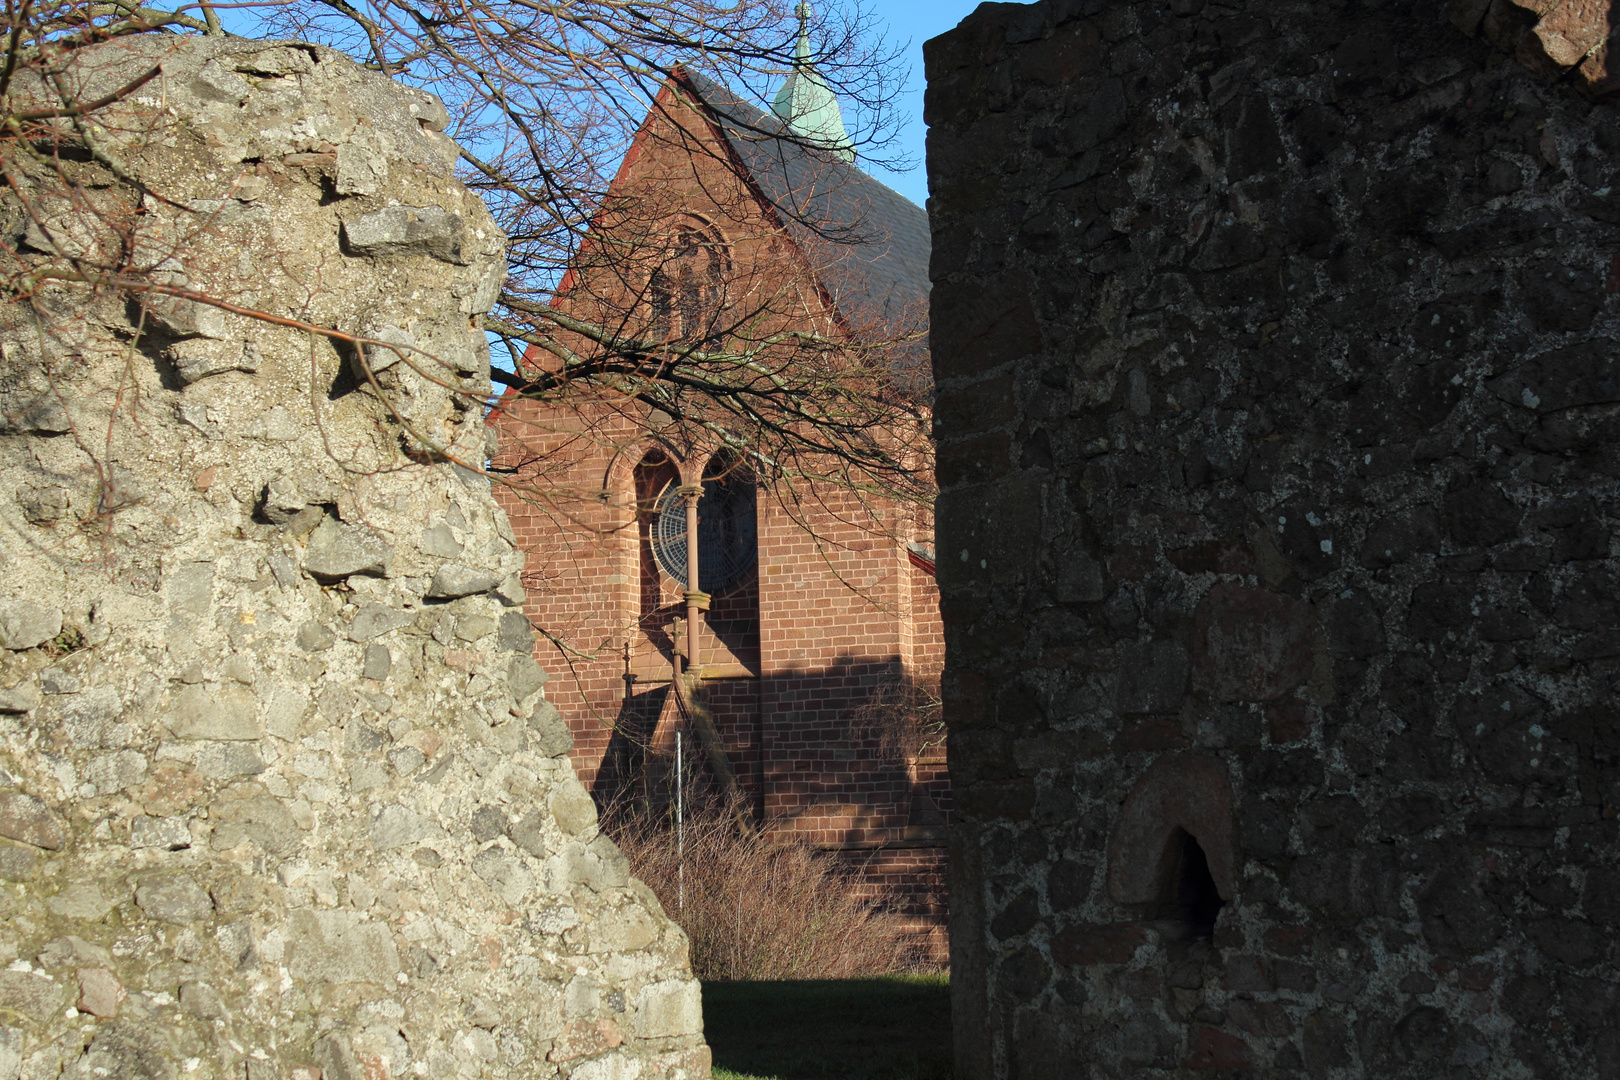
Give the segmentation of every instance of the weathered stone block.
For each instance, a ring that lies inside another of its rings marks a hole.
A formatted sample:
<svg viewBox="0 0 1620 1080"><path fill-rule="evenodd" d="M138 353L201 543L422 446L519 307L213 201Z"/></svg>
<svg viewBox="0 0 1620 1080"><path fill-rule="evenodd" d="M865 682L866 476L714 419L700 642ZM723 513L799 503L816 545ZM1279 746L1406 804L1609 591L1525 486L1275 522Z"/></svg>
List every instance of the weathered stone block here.
<svg viewBox="0 0 1620 1080"><path fill-rule="evenodd" d="M17 714L26 714L36 707L39 699L33 682L23 682L12 688L0 688L0 713Z"/></svg>
<svg viewBox="0 0 1620 1080"><path fill-rule="evenodd" d="M508 681L515 699L520 703L524 702L542 689L550 678L545 669L527 655L513 657L507 668Z"/></svg>
<svg viewBox="0 0 1620 1080"><path fill-rule="evenodd" d="M669 1037L701 1031L702 1017L701 999L697 983L685 980L668 980L649 984L638 993L635 1004L634 1032L638 1037L649 1038Z"/></svg>
<svg viewBox="0 0 1620 1080"><path fill-rule="evenodd" d="M1179 710L1185 693L1189 669L1189 659L1186 649L1179 642L1162 640L1145 643L1124 645L1117 652L1116 707L1122 714L1169 713Z"/></svg>
<svg viewBox="0 0 1620 1080"><path fill-rule="evenodd" d="M554 787L549 797L549 808L558 826L568 836L577 836L594 827L597 821L597 809L594 800L577 779L566 779Z"/></svg>
<svg viewBox="0 0 1620 1080"><path fill-rule="evenodd" d="M40 800L20 792L0 792L0 836L49 850L61 850L66 840L66 834L55 817Z"/></svg>
<svg viewBox="0 0 1620 1080"><path fill-rule="evenodd" d="M116 1016L118 1004L126 995L123 987L112 972L101 968L78 970L79 995L75 1005L81 1011L103 1019L110 1019Z"/></svg>
<svg viewBox="0 0 1620 1080"><path fill-rule="evenodd" d="M312 533L303 561L304 570L317 579L328 581L340 580L353 575L386 576L393 557L393 547L383 536L368 527L345 524L329 517Z"/></svg>
<svg viewBox="0 0 1620 1080"><path fill-rule="evenodd" d="M178 738L190 740L257 740L263 737L264 729L255 696L248 688L232 684L184 686L174 694L172 707L164 718L165 726Z"/></svg>
<svg viewBox="0 0 1620 1080"><path fill-rule="evenodd" d="M1272 701L1303 683L1309 675L1315 623L1309 607L1298 600L1262 589L1221 583L1212 588L1195 615L1192 687L1217 701Z"/></svg>
<svg viewBox="0 0 1620 1080"><path fill-rule="evenodd" d="M389 650L385 645L373 644L366 647L362 672L363 677L371 680L382 681L388 677L391 667L392 658Z"/></svg>
<svg viewBox="0 0 1620 1080"><path fill-rule="evenodd" d="M362 982L392 985L400 969L398 952L392 937L384 924L367 920L358 912L336 910L318 911L301 910L293 913L288 921L287 960L289 970L296 979L337 983Z"/></svg>
<svg viewBox="0 0 1620 1080"><path fill-rule="evenodd" d="M302 832L291 812L281 801L254 782L235 784L209 805L209 821L214 825L211 846L214 850L228 850L249 841L271 855L288 855L302 843Z"/></svg>
<svg viewBox="0 0 1620 1080"><path fill-rule="evenodd" d="M181 925L197 921L212 916L213 902L207 892L189 875L165 875L146 879L136 886L136 905L152 918Z"/></svg>
<svg viewBox="0 0 1620 1080"><path fill-rule="evenodd" d="M555 758L563 755L573 748L574 740L566 722L561 716L555 705L543 698L536 706L528 721L528 728L536 749L546 756Z"/></svg>
<svg viewBox="0 0 1620 1080"><path fill-rule="evenodd" d="M416 611L393 608L377 604L365 604L355 616L349 627L348 636L350 640L361 643L368 642L383 635L411 624L418 615Z"/></svg>
<svg viewBox="0 0 1620 1080"><path fill-rule="evenodd" d="M426 818L398 803L382 807L372 819L371 832L371 841L374 848L380 852L439 835L441 829L430 819Z"/></svg>
<svg viewBox="0 0 1620 1080"><path fill-rule="evenodd" d="M462 554L464 545L455 539L451 526L445 522L424 530L418 546L424 554L440 558L453 559Z"/></svg>
<svg viewBox="0 0 1620 1080"><path fill-rule="evenodd" d="M177 817L163 818L140 815L131 820L131 846L137 848L157 848L165 850L179 850L190 846L191 836L186 819Z"/></svg>
<svg viewBox="0 0 1620 1080"><path fill-rule="evenodd" d="M8 970L0 972L0 1007L29 1018L38 1024L48 1023L69 1003L70 992L67 986L31 972Z"/></svg>
<svg viewBox="0 0 1620 1080"><path fill-rule="evenodd" d="M1052 951L1053 958L1060 963L1075 966L1088 966L1102 964L1125 964L1131 960L1137 949L1149 941L1145 927L1135 924L1101 925L1082 925L1070 926L1059 932L1053 940Z"/></svg>
<svg viewBox="0 0 1620 1080"><path fill-rule="evenodd" d="M343 235L348 246L355 254L382 257L409 255L424 255L451 263L466 264L462 250L464 226L461 217L437 207L394 206L346 221L343 226Z"/></svg>
<svg viewBox="0 0 1620 1080"><path fill-rule="evenodd" d="M489 571L472 567L459 563L447 563L436 572L426 595L435 599L451 599L488 592L499 584L500 578Z"/></svg>
<svg viewBox="0 0 1620 1080"><path fill-rule="evenodd" d="M13 651L20 651L37 647L57 636L62 631L62 613L60 609L23 601L0 601L0 646Z"/></svg>

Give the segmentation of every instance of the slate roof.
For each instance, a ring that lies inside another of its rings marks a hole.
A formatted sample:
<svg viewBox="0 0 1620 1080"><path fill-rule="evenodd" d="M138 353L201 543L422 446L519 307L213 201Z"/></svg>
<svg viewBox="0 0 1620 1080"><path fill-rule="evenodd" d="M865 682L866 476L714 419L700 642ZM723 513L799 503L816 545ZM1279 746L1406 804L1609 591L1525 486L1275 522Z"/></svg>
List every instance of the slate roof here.
<svg viewBox="0 0 1620 1080"><path fill-rule="evenodd" d="M931 237L926 210L850 164L782 136L788 125L736 96L732 91L691 69L681 68L683 79L710 112L761 192L775 205L790 233L810 257L839 310L857 325L900 319L910 321L925 313L930 284L928 273Z"/></svg>

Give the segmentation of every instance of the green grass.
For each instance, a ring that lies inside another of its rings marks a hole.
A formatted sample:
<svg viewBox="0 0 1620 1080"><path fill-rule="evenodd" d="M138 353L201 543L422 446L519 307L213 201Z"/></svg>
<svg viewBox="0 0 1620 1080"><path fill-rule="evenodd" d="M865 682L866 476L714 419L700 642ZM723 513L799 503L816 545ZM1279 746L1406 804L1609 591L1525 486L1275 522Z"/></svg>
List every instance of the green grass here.
<svg viewBox="0 0 1620 1080"><path fill-rule="evenodd" d="M951 1040L948 981L945 975L899 975L849 980L774 982L710 982L703 985L705 1032L714 1056L714 1080L949 1080L951 1073Z"/></svg>

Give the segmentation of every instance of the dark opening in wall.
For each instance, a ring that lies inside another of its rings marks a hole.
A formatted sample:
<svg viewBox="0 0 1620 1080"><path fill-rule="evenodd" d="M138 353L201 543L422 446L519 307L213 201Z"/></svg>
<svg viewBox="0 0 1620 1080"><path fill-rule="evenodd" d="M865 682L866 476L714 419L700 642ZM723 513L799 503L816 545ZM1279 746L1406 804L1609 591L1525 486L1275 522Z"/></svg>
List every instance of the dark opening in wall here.
<svg viewBox="0 0 1620 1080"><path fill-rule="evenodd" d="M1218 914L1224 903L1219 894L1204 851L1196 839L1184 830L1177 827L1171 834L1166 845L1162 880L1164 884L1162 917L1184 923L1193 937L1212 938Z"/></svg>

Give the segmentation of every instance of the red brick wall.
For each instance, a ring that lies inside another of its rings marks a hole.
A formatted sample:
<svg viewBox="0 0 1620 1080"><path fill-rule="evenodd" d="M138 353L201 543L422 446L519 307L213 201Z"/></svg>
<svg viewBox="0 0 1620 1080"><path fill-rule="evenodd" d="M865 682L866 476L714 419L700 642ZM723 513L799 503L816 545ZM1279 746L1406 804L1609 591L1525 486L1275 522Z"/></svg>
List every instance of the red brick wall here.
<svg viewBox="0 0 1620 1080"><path fill-rule="evenodd" d="M945 928L947 913L947 857L943 847L895 847L869 851L849 851L842 854L846 863L861 882L863 895L875 902L881 911L898 916L915 957L925 963L943 965L948 962L949 949Z"/></svg>
<svg viewBox="0 0 1620 1080"><path fill-rule="evenodd" d="M772 828L828 847L871 847L903 839L912 814L914 787L905 762L883 754L877 733L852 729L851 716L882 682L903 678L936 687L944 650L934 578L909 561L907 541L932 545L932 521L909 508L832 491L795 490L788 504L760 492L757 571L715 598L699 632L704 666L703 694L753 810ZM491 418L503 445L495 461L510 485L496 489L528 560L527 612L540 632L536 656L552 675L546 694L569 719L576 741L573 759L582 779L605 805L640 775L668 692L670 644L664 628L684 611L681 586L656 570L646 539L647 507L676 472L675 464L637 468L657 447L634 417L609 400L571 401L564 407L511 399ZM646 133L617 183L655 185L680 201L681 211L726 221L735 265L783 263L775 230L721 162ZM942 923L942 848L860 853L871 889L922 927ZM916 766L917 786L948 814L948 784L941 759ZM584 301L561 297L558 304L604 304L608 291L583 282ZM706 130L674 112L684 137L707 138ZM811 325L827 316L812 293L804 317Z"/></svg>

